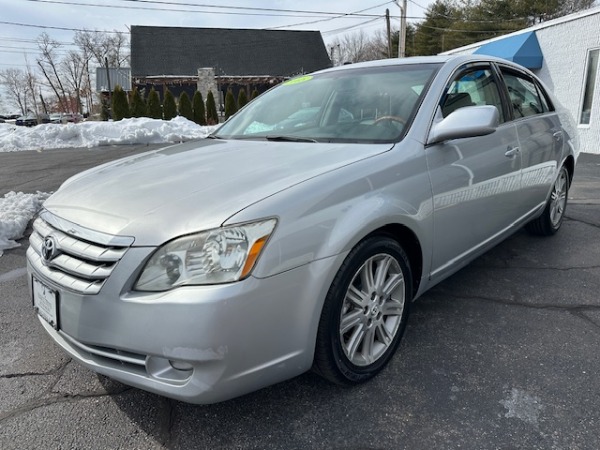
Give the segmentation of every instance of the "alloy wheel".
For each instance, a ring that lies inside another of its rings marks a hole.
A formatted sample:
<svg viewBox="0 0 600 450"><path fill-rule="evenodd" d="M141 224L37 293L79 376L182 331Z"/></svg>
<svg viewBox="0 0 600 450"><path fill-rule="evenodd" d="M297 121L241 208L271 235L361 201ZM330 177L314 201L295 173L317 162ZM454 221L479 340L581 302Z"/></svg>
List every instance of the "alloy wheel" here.
<svg viewBox="0 0 600 450"><path fill-rule="evenodd" d="M550 219L553 226L556 228L562 219L566 207L568 187L568 179L565 168L563 168L554 184L551 195L550 212Z"/></svg>
<svg viewBox="0 0 600 450"><path fill-rule="evenodd" d="M405 282L400 264L394 257L388 254L378 254L368 258L355 274L347 290L342 307L339 334L344 353L351 363L357 366L366 366L372 364L380 358L391 345L398 331L405 306Z"/></svg>

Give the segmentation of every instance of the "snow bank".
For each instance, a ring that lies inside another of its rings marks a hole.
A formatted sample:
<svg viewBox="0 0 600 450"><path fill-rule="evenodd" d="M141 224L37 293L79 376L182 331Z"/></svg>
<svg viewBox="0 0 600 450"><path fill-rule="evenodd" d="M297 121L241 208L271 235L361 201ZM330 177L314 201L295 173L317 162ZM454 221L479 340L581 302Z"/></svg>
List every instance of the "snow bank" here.
<svg viewBox="0 0 600 450"><path fill-rule="evenodd" d="M182 117L178 117L169 121L144 118L135 118L114 122L84 122L76 124L45 124L30 128L0 122L0 152L62 148L85 147L87 148L121 144L151 144L172 143L207 137L217 126L200 126ZM29 194L10 192L3 197L0 197L0 257L4 250L20 246L16 240L22 237L28 223L40 208L43 202L50 194L45 193Z"/></svg>
<svg viewBox="0 0 600 450"><path fill-rule="evenodd" d="M217 126L200 126L182 117L178 117L168 121L145 118L138 118L126 119L116 122L84 122L76 124L49 124L39 125L32 128L0 123L0 152L6 152L26 150L41 150L45 149L83 147L87 148L120 144L150 144L173 143L206 137L210 133L215 130Z"/></svg>
<svg viewBox="0 0 600 450"><path fill-rule="evenodd" d="M0 256L2 256L4 250L14 248L21 245L14 240L22 238L28 223L39 210L44 201L49 197L49 193L38 192L35 194L25 194L21 192L17 193L12 191L4 195L4 198L0 198Z"/></svg>

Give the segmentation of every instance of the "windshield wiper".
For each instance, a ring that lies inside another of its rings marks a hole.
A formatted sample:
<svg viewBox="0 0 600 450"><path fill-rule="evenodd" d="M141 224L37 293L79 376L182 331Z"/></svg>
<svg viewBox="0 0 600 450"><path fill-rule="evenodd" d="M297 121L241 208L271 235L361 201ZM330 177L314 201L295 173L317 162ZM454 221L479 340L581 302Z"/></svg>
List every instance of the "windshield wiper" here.
<svg viewBox="0 0 600 450"><path fill-rule="evenodd" d="M294 136L276 135L268 135L264 137L269 141L293 142L306 142L317 143L318 141L314 139Z"/></svg>

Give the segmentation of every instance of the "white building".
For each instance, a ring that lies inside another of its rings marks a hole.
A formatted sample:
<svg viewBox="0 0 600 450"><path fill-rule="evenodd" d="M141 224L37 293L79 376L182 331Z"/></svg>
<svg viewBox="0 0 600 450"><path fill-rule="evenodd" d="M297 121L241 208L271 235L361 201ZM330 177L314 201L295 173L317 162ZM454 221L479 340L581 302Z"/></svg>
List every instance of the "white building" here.
<svg viewBox="0 0 600 450"><path fill-rule="evenodd" d="M600 154L600 6L537 25L517 32L448 51L442 54L465 54L478 53L501 57L515 62L527 67L539 76L554 93L563 106L569 109L578 126L581 152Z"/></svg>

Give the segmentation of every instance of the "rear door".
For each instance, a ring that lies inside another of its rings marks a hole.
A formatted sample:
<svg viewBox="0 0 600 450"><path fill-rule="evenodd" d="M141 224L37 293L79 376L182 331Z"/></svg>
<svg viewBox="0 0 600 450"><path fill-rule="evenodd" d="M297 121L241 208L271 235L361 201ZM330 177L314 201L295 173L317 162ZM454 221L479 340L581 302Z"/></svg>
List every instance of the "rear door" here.
<svg viewBox="0 0 600 450"><path fill-rule="evenodd" d="M519 141L522 165L523 200L520 204L520 215L525 216L544 204L552 184L556 177L561 158L565 138L558 117L550 100L539 83L527 73L508 66L498 65L506 87L506 92L510 102L510 114L516 127Z"/></svg>
<svg viewBox="0 0 600 450"><path fill-rule="evenodd" d="M475 105L494 105L500 112L500 125L496 132L486 136L452 140L430 146L426 149L434 200L434 236L432 262L432 280L443 277L449 271L455 270L457 262L466 260L483 249L488 241L494 236L509 228L520 215L521 159L515 124L508 120L507 106L503 100L502 88L496 70L489 64L471 64L458 70L440 100L437 121L459 108Z"/></svg>

